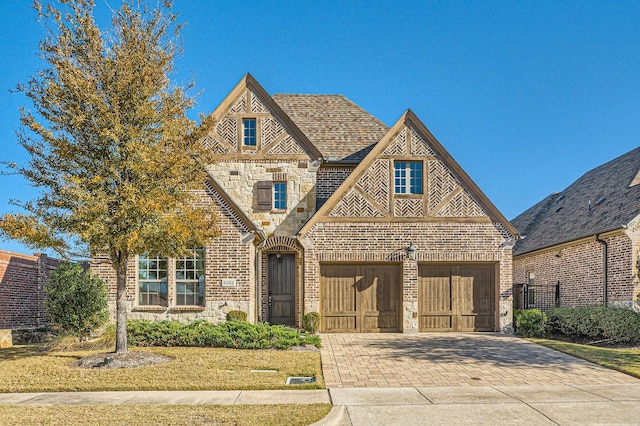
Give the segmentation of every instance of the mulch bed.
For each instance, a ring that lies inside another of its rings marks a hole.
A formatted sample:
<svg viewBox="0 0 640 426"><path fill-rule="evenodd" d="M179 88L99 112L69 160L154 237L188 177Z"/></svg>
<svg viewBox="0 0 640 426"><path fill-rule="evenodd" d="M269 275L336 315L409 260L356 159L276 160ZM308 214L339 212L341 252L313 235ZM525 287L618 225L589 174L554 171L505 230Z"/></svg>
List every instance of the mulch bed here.
<svg viewBox="0 0 640 426"><path fill-rule="evenodd" d="M162 355L147 352L129 351L125 353L101 353L92 355L73 362L72 365L82 368L117 369L118 368L133 368L160 364L172 361L172 358Z"/></svg>

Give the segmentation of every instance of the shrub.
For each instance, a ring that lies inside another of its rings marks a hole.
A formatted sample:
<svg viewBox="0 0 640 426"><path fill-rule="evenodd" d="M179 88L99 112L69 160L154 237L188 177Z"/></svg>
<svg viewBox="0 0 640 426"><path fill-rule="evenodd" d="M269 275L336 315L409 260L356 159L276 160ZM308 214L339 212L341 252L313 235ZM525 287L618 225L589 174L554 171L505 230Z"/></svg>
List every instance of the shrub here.
<svg viewBox="0 0 640 426"><path fill-rule="evenodd" d="M548 311L550 333L581 339L587 339L597 341L605 341L616 344L635 344L640 343L640 314L629 309L608 307L588 307L584 308L556 308Z"/></svg>
<svg viewBox="0 0 640 426"><path fill-rule="evenodd" d="M229 312L228 312L226 316L226 320L229 321L246 321L247 319L247 313L243 311L237 310L233 310Z"/></svg>
<svg viewBox="0 0 640 426"><path fill-rule="evenodd" d="M264 324L252 324L245 321L228 321L215 325L203 320L199 320L188 323L184 323L176 320L168 321L153 322L146 320L131 320L127 322L128 338L131 344L139 346L183 346L216 347L246 349L287 349L293 346L308 345L314 345L320 348L320 338L315 335L303 335L297 330L284 326Z"/></svg>
<svg viewBox="0 0 640 426"><path fill-rule="evenodd" d="M514 323L515 333L520 336L527 337L539 337L544 335L546 331L547 317L545 313L538 309L531 309L527 310L514 310Z"/></svg>
<svg viewBox="0 0 640 426"><path fill-rule="evenodd" d="M317 312L309 312L304 315L302 320L304 330L310 333L315 333L319 330L320 322L320 314Z"/></svg>
<svg viewBox="0 0 640 426"><path fill-rule="evenodd" d="M57 326L65 333L73 334L81 340L89 336L91 331L105 323L107 319L107 293L106 286L100 278L88 271L84 271L79 264L64 263L52 272L45 289L46 296L44 303L48 315L52 323Z"/></svg>

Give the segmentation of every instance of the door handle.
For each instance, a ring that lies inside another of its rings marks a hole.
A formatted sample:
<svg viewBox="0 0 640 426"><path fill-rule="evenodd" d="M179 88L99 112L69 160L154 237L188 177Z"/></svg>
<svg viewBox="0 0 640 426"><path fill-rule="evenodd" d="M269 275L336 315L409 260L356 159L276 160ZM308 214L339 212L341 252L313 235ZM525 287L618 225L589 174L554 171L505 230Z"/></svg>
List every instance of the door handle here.
<svg viewBox="0 0 640 426"><path fill-rule="evenodd" d="M270 294L268 297L268 304L271 305L272 303L272 297Z"/></svg>

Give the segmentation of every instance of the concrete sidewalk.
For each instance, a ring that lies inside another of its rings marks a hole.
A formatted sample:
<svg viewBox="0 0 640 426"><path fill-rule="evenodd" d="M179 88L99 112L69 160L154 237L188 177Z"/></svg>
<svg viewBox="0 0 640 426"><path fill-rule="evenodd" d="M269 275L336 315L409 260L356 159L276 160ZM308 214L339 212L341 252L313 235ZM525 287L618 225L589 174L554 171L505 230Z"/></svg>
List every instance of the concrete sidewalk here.
<svg viewBox="0 0 640 426"><path fill-rule="evenodd" d="M262 391L234 390L232 391L128 391L106 392L62 392L40 393L12 393L0 394L0 405L39 405L43 406L56 405L108 405L131 404L154 405L198 405L202 404L219 405L291 404L331 403L328 390L272 390Z"/></svg>
<svg viewBox="0 0 640 426"><path fill-rule="evenodd" d="M0 405L106 405L129 404L203 404L229 405L254 404L295 404L332 403L334 407L326 418L315 424L320 425L512 425L526 424L573 425L611 424L622 425L640 425L640 380L637 384L594 385L433 387L377 388L338 388L326 390L221 391L169 391L28 393L0 394Z"/></svg>
<svg viewBox="0 0 640 426"><path fill-rule="evenodd" d="M329 390L334 407L329 415L316 425L518 425L636 425L640 424L640 383L631 385L535 386L445 387L403 388L339 388Z"/></svg>

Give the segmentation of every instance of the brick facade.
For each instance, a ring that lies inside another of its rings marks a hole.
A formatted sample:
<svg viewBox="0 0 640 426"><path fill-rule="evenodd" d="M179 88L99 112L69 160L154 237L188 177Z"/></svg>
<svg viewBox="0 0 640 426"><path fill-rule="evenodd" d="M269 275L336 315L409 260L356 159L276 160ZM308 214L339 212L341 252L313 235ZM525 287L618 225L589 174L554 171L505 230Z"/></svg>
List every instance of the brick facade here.
<svg viewBox="0 0 640 426"><path fill-rule="evenodd" d="M444 223L414 223L410 225L399 223L317 223L301 242L305 248L304 254L305 272L304 279L305 311L320 311L319 301L320 287L320 264L324 262L394 262L402 263L403 301L403 331L408 332L417 331L418 326L413 314L417 312L418 292L417 286L418 264L423 264L443 262L450 263L491 263L499 265L499 275L497 282L499 293L499 330L509 331L512 324L511 297L512 280L511 273L511 247L502 245L507 237L499 227L491 223ZM410 240L418 250L416 261L407 260L405 250Z"/></svg>
<svg viewBox="0 0 640 426"><path fill-rule="evenodd" d="M535 284L560 284L560 306L569 307L602 306L604 302L604 279L603 244L595 240L595 236L580 240L570 244L565 244L513 257L513 273L514 283L526 283L528 272L535 272ZM640 288L634 264L634 249L637 245L627 232L620 231L602 238L607 244L607 297L609 305L632 307L640 292Z"/></svg>
<svg viewBox="0 0 640 426"><path fill-rule="evenodd" d="M168 259L168 306L141 306L138 302L138 260L132 258L128 266L127 298L129 318L164 319L205 319L213 322L222 321L229 310L247 311L249 321L270 321L269 255L295 254L295 274L287 268L287 278L277 278L277 283L292 283L288 279L294 276L295 283L292 308L297 326L306 312L320 312L320 264L324 262L391 262L401 266L403 320L400 328L406 332L417 331L418 289L418 265L437 262L495 264L495 330L509 331L511 326L511 244L515 231L457 165L410 111L403 116L411 125L401 122L385 136L386 127L351 102L325 103L322 95L306 99L318 107L312 110L299 105L304 99L293 99L289 106L300 109L300 118L310 133L323 139L311 141L251 78L246 76L214 112L217 119L214 129L202 142L218 155L216 163L206 166L212 182L200 194L200 204L216 212L220 235L205 246L205 306L176 306L176 277L171 275L174 259ZM362 130L343 132L353 124L377 130L383 136L358 165L351 160L337 165L335 153L351 149L356 153L364 149ZM269 189L269 182L286 183L286 209L270 209L264 195ZM95 256L92 266L109 284L111 310L115 304L115 272ZM405 168L407 186L420 182L420 190L415 192L398 191L393 186L396 161ZM250 146L243 144L242 125L247 120L255 123L255 139ZM406 259L406 248L410 240L419 248L417 261ZM409 163L419 163L421 177L409 179ZM316 115L328 120L327 133L320 129ZM338 127L335 121L346 117L359 117L342 122ZM348 180L361 168L362 172L354 182ZM347 111L335 111L336 105L346 105ZM335 193L344 182L344 193Z"/></svg>
<svg viewBox="0 0 640 426"><path fill-rule="evenodd" d="M323 166L318 169L317 176L317 187L316 191L317 203L317 207L320 207L335 191L344 181L348 177L355 167L355 166L344 167L330 166Z"/></svg>
<svg viewBox="0 0 640 426"><path fill-rule="evenodd" d="M44 254L26 255L0 250L0 329L11 329L34 328L46 326L48 322L44 307L44 288L51 272L60 265L60 261Z"/></svg>
<svg viewBox="0 0 640 426"><path fill-rule="evenodd" d="M131 259L128 264L127 291L127 301L130 318L157 320L172 319L206 319L212 322L224 321L227 313L232 310L241 310L247 313L249 321L256 321L255 276L255 259L254 236L232 208L210 186L205 190L199 191L200 203L211 206L218 219L217 225L220 235L205 246L205 306L177 306L175 300L175 276L168 275L168 307L141 306L137 303L138 297L137 258ZM109 289L109 308L115 319L116 274L104 257L93 256L91 269L106 281ZM223 279L235 279L234 285L223 285ZM173 270L175 259L169 259L169 271Z"/></svg>

